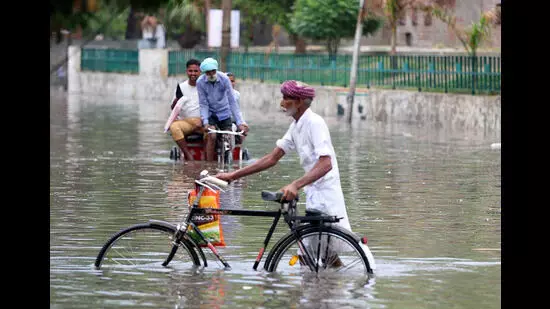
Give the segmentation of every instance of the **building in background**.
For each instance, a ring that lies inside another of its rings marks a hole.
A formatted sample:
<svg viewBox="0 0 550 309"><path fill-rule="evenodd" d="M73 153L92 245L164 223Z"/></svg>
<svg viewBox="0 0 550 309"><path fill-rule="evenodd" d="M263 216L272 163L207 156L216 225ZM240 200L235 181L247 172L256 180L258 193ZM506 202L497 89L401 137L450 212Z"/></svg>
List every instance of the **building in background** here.
<svg viewBox="0 0 550 309"><path fill-rule="evenodd" d="M454 34L448 29L447 25L437 19L418 10L409 10L404 18L401 19L397 28L397 46L423 47L427 48L442 47L451 47L462 48L462 44ZM457 21L461 25L468 25L475 21L479 21L482 12L495 8L500 11L501 0L439 0L438 3L447 7L454 11ZM391 31L389 27L385 26L377 34L372 37L362 38L362 45L390 45ZM491 39L483 47L499 48L501 44L501 25L498 21L491 34Z"/></svg>

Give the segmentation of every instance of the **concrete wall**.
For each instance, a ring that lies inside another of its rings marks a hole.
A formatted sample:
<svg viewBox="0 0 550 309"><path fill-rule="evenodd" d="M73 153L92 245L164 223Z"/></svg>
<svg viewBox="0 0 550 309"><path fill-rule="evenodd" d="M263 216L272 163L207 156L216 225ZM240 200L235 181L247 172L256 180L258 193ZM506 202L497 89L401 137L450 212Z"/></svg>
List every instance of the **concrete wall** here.
<svg viewBox="0 0 550 309"><path fill-rule="evenodd" d="M501 110L500 96L466 95L389 90L378 90L357 88L353 116L354 121L366 120L386 123L391 122L413 124L438 128L462 130L480 129L500 132ZM87 94L143 100L164 100L168 103L172 96L177 83L186 79L186 76L169 77L167 73L168 61L168 50L140 50L139 58L140 64L139 74L124 74L80 71L80 49L74 45L69 48L68 79L68 93ZM282 97L279 89L279 85L248 80L244 81L237 79L237 88L241 93L241 104L244 110L258 110L266 114L279 111L279 103ZM346 101L347 88L323 86L314 86L316 90L316 97L311 109L325 117L336 117L339 105L344 108L345 114L341 121L345 121L350 110Z"/></svg>
<svg viewBox="0 0 550 309"><path fill-rule="evenodd" d="M477 96L467 95L417 92L394 90L378 90L359 88L356 92L353 115L354 121L366 120L386 123L393 122L411 124L456 130L466 130L479 129L495 131L500 131L501 113L501 103L500 96ZM275 113L279 108L279 103L282 98L278 84L271 84L254 81L241 81L237 87L241 94L241 104L248 109L259 110L265 113ZM347 120L350 109L346 99L349 88L321 86L315 86L317 96L312 104L312 110L321 115L327 117L337 116L338 105L344 108L345 113L342 121Z"/></svg>

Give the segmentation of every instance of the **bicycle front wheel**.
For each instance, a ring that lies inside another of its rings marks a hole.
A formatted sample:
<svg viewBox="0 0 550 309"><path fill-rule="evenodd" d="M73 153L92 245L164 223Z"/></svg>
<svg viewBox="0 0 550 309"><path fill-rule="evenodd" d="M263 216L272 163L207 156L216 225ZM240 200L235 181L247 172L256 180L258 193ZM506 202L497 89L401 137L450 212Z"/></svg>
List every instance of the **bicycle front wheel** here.
<svg viewBox="0 0 550 309"><path fill-rule="evenodd" d="M358 243L349 236L337 230L329 228L324 228L320 236L318 229L311 229L300 234L298 238L293 235L277 247L272 249L274 253L273 257L269 263L265 267L267 271L290 272L294 272L298 271L305 272L328 273L342 273L356 275L364 275L372 273L368 260Z"/></svg>
<svg viewBox="0 0 550 309"><path fill-rule="evenodd" d="M233 154L230 150L226 150L228 151L224 151L223 160L224 164L226 165L230 165L232 162L233 156L232 158Z"/></svg>
<svg viewBox="0 0 550 309"><path fill-rule="evenodd" d="M172 249L173 245L173 237L176 230L171 227L147 223L132 226L121 231L110 238L101 249L94 264L96 268L127 269L145 269L158 267L162 267L162 263L166 260ZM183 239L180 243L177 252L171 263L184 267L200 266L200 262L194 247L187 239Z"/></svg>

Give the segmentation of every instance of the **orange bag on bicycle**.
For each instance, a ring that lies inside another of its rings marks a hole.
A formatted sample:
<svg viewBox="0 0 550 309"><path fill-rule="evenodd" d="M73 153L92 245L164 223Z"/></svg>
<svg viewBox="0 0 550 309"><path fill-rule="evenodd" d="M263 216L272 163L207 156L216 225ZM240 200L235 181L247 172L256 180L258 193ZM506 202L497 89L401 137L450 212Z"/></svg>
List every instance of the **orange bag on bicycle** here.
<svg viewBox="0 0 550 309"><path fill-rule="evenodd" d="M205 214L197 214L190 219L200 230L209 241L215 246L225 246L222 228L219 215ZM219 191L213 191L205 187L198 205L199 208L220 208L220 195ZM202 247L206 247L206 245L190 225L188 231L189 236L197 242ZM189 205L193 204L197 196L197 190L191 190L188 194Z"/></svg>

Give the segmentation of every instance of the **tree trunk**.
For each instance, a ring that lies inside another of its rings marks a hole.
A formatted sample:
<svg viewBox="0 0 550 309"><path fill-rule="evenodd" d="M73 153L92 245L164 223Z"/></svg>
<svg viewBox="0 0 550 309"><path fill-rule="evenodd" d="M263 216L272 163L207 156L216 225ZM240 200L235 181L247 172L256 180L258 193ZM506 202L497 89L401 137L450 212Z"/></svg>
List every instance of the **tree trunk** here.
<svg viewBox="0 0 550 309"><path fill-rule="evenodd" d="M133 7L130 7L130 9L127 20L127 24L125 36L125 39L140 39L141 37L141 31L140 24L141 20L136 16L136 13Z"/></svg>
<svg viewBox="0 0 550 309"><path fill-rule="evenodd" d="M391 26L391 48L390 55L395 55L396 53L396 46L397 32L397 24L395 21Z"/></svg>
<svg viewBox="0 0 550 309"><path fill-rule="evenodd" d="M328 39L327 44L327 49L329 56L330 59L335 59L338 51L339 43L339 39L331 38L333 39Z"/></svg>
<svg viewBox="0 0 550 309"><path fill-rule="evenodd" d="M348 94L346 100L349 106L348 123L351 123L352 121L353 108L356 84L356 75L358 63L358 58L360 50L360 41L362 34L362 22L365 11L365 5L364 7L365 0L360 0L355 35L351 70L350 75L350 86Z"/></svg>
<svg viewBox="0 0 550 309"><path fill-rule="evenodd" d="M253 44L254 40L254 21L253 23L252 21L248 23L248 33L247 44L245 47L245 53L248 53L249 46Z"/></svg>
<svg viewBox="0 0 550 309"><path fill-rule="evenodd" d="M211 0L206 0L204 1L205 19L206 38L206 45L210 50L210 46L208 45L209 35L209 13L211 6Z"/></svg>
<svg viewBox="0 0 550 309"><path fill-rule="evenodd" d="M223 13L222 22L222 34L221 57L220 61L221 63L221 71L227 72L227 58L230 48L230 38L231 40L230 32L231 14L232 0L222 0L222 15Z"/></svg>
<svg viewBox="0 0 550 309"><path fill-rule="evenodd" d="M297 54L302 54L306 53L306 43L304 39L295 34L290 34L291 39L294 43L295 45L295 49L294 53Z"/></svg>

